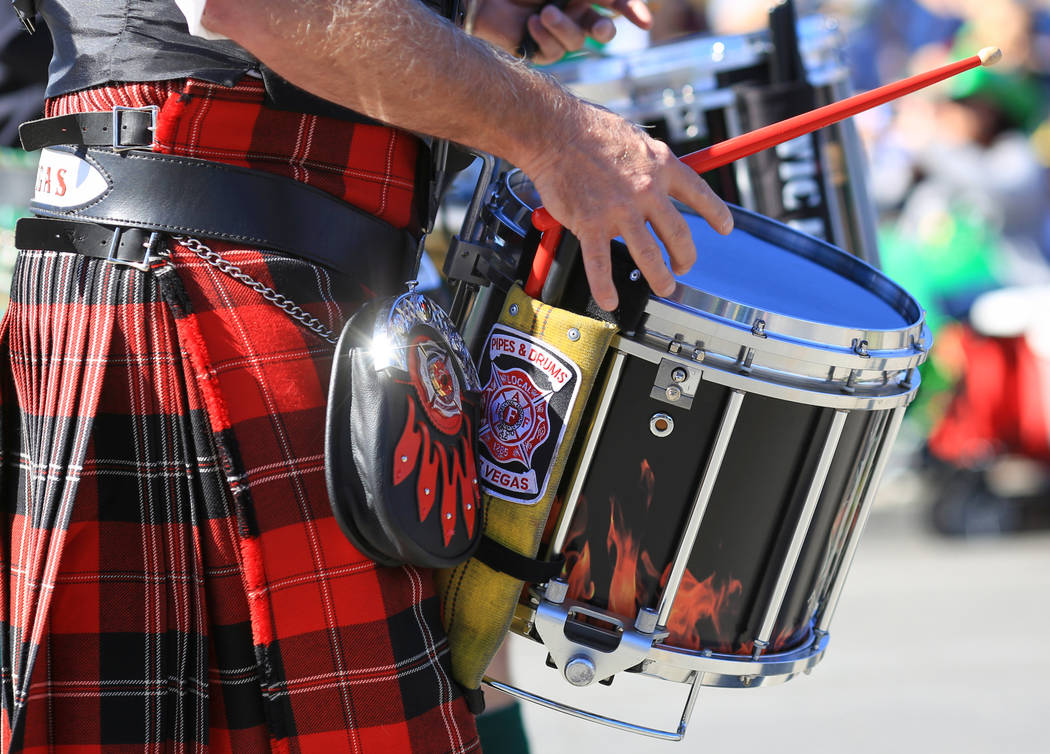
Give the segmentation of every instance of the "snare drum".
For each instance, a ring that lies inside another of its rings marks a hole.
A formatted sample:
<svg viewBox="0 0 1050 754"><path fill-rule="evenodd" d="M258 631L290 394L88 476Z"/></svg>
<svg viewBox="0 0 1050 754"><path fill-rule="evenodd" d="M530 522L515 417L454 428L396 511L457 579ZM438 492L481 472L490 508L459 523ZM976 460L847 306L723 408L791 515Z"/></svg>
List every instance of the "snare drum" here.
<svg viewBox="0 0 1050 754"><path fill-rule="evenodd" d="M616 57L581 57L546 69L580 97L602 105L643 126L680 156L767 124L773 88L769 86L772 45L769 31L733 36L692 36ZM704 175L721 197L834 243L874 265L878 265L875 210L868 189L865 152L852 121L847 120ZM799 51L818 106L836 101L852 93L843 53L844 38L835 21L817 15L798 20Z"/></svg>
<svg viewBox="0 0 1050 754"><path fill-rule="evenodd" d="M531 591L518 607L511 631L542 645L570 687L597 684L625 671L691 685L679 730L649 728L552 701L526 689L498 688L599 722L658 737L681 738L696 691L702 686L745 687L781 682L813 667L825 653L831 618L904 411L914 396L930 340L922 309L911 296L871 266L833 246L754 213L734 207L735 231L720 237L698 215L686 215L698 250L698 262L669 298L650 297L639 328L616 338L597 382L560 491L561 506L546 542L548 555L565 557L563 576Z"/></svg>

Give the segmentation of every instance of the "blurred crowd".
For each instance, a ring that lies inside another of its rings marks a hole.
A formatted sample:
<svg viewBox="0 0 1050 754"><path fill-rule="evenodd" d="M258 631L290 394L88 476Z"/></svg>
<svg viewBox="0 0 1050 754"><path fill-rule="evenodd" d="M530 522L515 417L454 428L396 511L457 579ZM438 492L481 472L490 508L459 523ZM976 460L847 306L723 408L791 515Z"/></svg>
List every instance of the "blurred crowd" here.
<svg viewBox="0 0 1050 754"><path fill-rule="evenodd" d="M1050 525L1050 161L1050 3L1013 0L891 0L887 2L827 2L822 11L839 14L846 31L848 64L856 89L866 89L966 57L989 45L1003 49L1003 60L994 67L976 69L857 118L868 150L872 193L880 222L879 247L883 270L924 304L936 343L923 372L924 387L909 417L923 441L918 460L931 501L932 524L943 533L961 535L1000 533Z"/></svg>
<svg viewBox="0 0 1050 754"><path fill-rule="evenodd" d="M962 535L997 533L1050 524L1050 250L1050 0L796 0L799 17L820 14L836 19L843 33L843 53L854 90L866 90L997 45L1003 50L1003 61L994 68L976 70L858 117L856 122L867 150L871 195L877 210L881 268L922 303L935 334L935 348L923 370L923 388L909 418L916 439L911 462L930 492L931 522L943 533ZM15 125L38 114L48 55L46 31L28 38L11 12L2 12L0 26L0 249L0 288L4 292L13 254L8 238L32 183L32 158L16 150ZM687 35L737 35L765 28L772 0L650 0L656 23L647 34L625 26L605 54L671 41Z"/></svg>

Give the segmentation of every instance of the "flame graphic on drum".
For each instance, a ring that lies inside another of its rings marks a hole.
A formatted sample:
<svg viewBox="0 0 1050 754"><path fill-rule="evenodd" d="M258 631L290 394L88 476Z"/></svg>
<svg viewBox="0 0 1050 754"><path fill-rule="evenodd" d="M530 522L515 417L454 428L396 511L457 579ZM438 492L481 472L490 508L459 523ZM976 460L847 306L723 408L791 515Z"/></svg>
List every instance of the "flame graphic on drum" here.
<svg viewBox="0 0 1050 754"><path fill-rule="evenodd" d="M693 649L701 648L701 627L706 620L714 626L716 635L722 635L723 628L720 619L735 598L742 593L742 583L734 578L719 586L715 584L716 574L712 574L701 583L687 568L684 574L667 627L670 634L668 643ZM732 652L734 648L728 643L707 641L703 647L719 652ZM662 588L665 584L670 570L670 565L665 571L660 582ZM738 648L747 653L750 649Z"/></svg>
<svg viewBox="0 0 1050 754"><path fill-rule="evenodd" d="M588 602L632 621L640 606L656 607L672 565L668 562L662 570L654 565L653 556L645 546L647 522L654 502L655 474L647 459L640 463L638 495L610 496L608 526L603 549L600 541L587 538L589 517L588 501L581 496L566 542L565 551L569 598ZM683 648L697 650L709 648L720 652L749 652L726 641L716 641L736 618L741 608L742 582L736 578L722 579L714 572L702 581L686 569L667 628L670 633L666 643Z"/></svg>

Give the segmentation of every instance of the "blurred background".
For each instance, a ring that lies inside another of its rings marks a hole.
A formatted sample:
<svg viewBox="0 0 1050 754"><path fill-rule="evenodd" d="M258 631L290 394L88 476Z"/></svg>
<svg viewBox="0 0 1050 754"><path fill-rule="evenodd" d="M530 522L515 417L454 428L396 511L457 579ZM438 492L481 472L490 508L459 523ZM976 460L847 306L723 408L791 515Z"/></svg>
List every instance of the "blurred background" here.
<svg viewBox="0 0 1050 754"><path fill-rule="evenodd" d="M778 33L768 0L651 0L656 25L646 33L623 24L615 41L549 68L572 89L651 128L681 154L769 120L935 67L991 45L1003 49L1003 60L864 114L820 137L813 180L822 180L826 200L818 214L769 194L761 183L768 165L739 165L707 177L723 195L834 241L884 271L926 308L934 339L917 400L909 410L833 625L830 650L813 674L777 688L702 691L684 744L633 737L528 705L522 710L532 751L547 754L620 751L849 752L1050 753L1050 650L1045 633L1050 625L1050 105L1050 2L1000 0L846 0L794 3L802 71L792 59L769 61L769 38ZM0 302L4 306L14 254L10 236L32 190L35 157L18 150L15 128L39 114L49 52L46 31L27 37L12 13L0 13ZM472 187L468 180L452 187L430 250L438 265ZM520 640L505 655L513 681L528 686L554 673ZM630 690L618 680L606 693L631 708L676 713L663 689ZM770 65L786 96L748 105L747 76L759 64ZM793 80L809 81L811 91L799 100Z"/></svg>

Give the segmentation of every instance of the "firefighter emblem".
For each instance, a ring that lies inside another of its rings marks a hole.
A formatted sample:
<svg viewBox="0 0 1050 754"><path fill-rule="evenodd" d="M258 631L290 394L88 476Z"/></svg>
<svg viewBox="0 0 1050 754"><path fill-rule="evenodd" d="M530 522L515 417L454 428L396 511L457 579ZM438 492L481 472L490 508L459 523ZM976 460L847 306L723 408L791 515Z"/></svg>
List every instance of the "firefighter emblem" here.
<svg viewBox="0 0 1050 754"><path fill-rule="evenodd" d="M580 383L579 367L545 342L498 324L490 334L482 367L482 378L485 382L483 401L484 411L478 434L481 478L486 492L502 499L529 504L537 502L545 493L547 484Z"/></svg>

